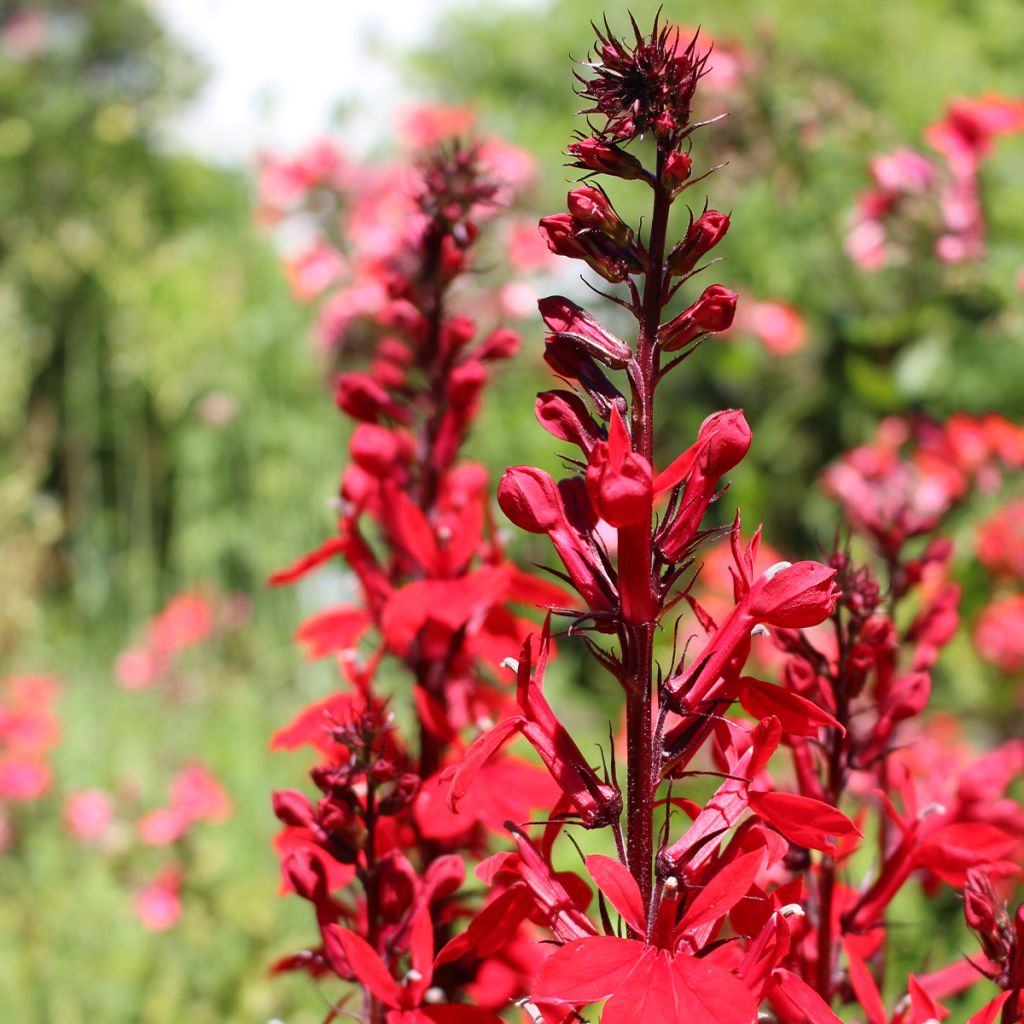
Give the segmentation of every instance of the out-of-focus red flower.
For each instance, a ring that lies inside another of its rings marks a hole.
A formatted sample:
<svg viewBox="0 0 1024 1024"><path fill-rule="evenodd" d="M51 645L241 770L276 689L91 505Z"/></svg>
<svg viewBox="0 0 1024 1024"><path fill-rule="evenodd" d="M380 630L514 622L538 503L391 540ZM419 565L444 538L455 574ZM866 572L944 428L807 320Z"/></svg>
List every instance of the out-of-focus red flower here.
<svg viewBox="0 0 1024 1024"><path fill-rule="evenodd" d="M177 923L182 914L181 889L183 873L179 866L168 866L163 869L148 883L135 893L135 908L137 916L145 929L154 932L166 931Z"/></svg>
<svg viewBox="0 0 1024 1024"><path fill-rule="evenodd" d="M18 60L31 60L43 53L47 42L48 30L46 17L38 11L21 10L9 17L0 31L0 43L6 51Z"/></svg>
<svg viewBox="0 0 1024 1024"><path fill-rule="evenodd" d="M344 265L337 250L323 243L318 243L290 257L285 264L285 271L295 296L302 301L309 301L316 298L340 278Z"/></svg>
<svg viewBox="0 0 1024 1024"><path fill-rule="evenodd" d="M53 676L9 676L0 687L0 798L15 802L25 802L39 799L49 790L52 774L45 757L59 740L61 729L53 705L61 688L59 682Z"/></svg>
<svg viewBox="0 0 1024 1024"><path fill-rule="evenodd" d="M99 842L106 835L113 820L114 808L113 800L104 789L88 789L69 794L64 803L63 814L65 824L72 837L85 844L93 844Z"/></svg>
<svg viewBox="0 0 1024 1024"><path fill-rule="evenodd" d="M149 633L151 645L155 650L167 653L176 653L206 639L213 633L215 622L214 610L209 600L199 592L180 594L171 599L151 623Z"/></svg>
<svg viewBox="0 0 1024 1024"><path fill-rule="evenodd" d="M959 99L950 103L943 118L927 127L924 135L929 143L945 156L954 172L961 175L974 173L981 159L990 154L995 138L1024 131L1024 101L1011 99L992 92L976 99Z"/></svg>
<svg viewBox="0 0 1024 1024"><path fill-rule="evenodd" d="M974 642L981 656L1005 673L1010 674L1024 670L1024 594L1015 594L995 599L981 612L974 630Z"/></svg>
<svg viewBox="0 0 1024 1024"><path fill-rule="evenodd" d="M321 139L313 142L292 159L279 159L267 156L261 160L259 178L259 189L260 202L265 212L272 217L279 216L297 203L311 189L322 186L340 188L345 182L349 164L335 143L327 139Z"/></svg>
<svg viewBox="0 0 1024 1024"><path fill-rule="evenodd" d="M1024 581L1024 499L1016 499L994 513L979 526L976 543L979 560L994 573Z"/></svg>
<svg viewBox="0 0 1024 1024"><path fill-rule="evenodd" d="M14 754L0 756L0 799L12 802L27 802L39 799L49 790L52 777L51 771L48 765L35 757Z"/></svg>
<svg viewBox="0 0 1024 1024"><path fill-rule="evenodd" d="M424 149L453 138L465 136L475 125L475 116L469 108L450 106L418 106L405 111L399 119L400 134L405 144L415 149Z"/></svg>
<svg viewBox="0 0 1024 1024"><path fill-rule="evenodd" d="M806 347L808 336L807 323L798 309L780 301L766 300L746 304L738 308L735 329L748 332L754 336L772 356L785 356L793 354Z"/></svg>
<svg viewBox="0 0 1024 1024"><path fill-rule="evenodd" d="M179 841L198 821L221 822L231 814L231 804L227 793L208 769L201 764L193 764L181 770L172 781L170 806L147 813L139 821L137 827L141 840L151 845L166 845Z"/></svg>
<svg viewBox="0 0 1024 1024"><path fill-rule="evenodd" d="M161 678L170 664L170 660L165 653L145 647L127 649L119 654L115 662L115 677L119 685L126 690L137 690L147 688Z"/></svg>

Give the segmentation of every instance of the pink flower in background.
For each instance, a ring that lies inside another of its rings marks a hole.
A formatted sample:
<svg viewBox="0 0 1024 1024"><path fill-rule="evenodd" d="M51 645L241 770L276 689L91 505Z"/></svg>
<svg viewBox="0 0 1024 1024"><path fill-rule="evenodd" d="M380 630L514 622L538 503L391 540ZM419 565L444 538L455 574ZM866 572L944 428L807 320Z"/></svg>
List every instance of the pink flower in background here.
<svg viewBox="0 0 1024 1024"><path fill-rule="evenodd" d="M231 803L227 793L207 767L197 762L185 768L176 775L172 783L172 807L185 814L193 821L203 820L217 822L225 820L231 813Z"/></svg>
<svg viewBox="0 0 1024 1024"><path fill-rule="evenodd" d="M711 58L701 79L701 90L710 93L723 93L732 91L740 85L745 64L748 60L747 52L739 43L732 40L712 39L706 32L700 31L700 37L703 45L711 51ZM677 53L683 54L698 30L692 27L678 26L675 30L676 35L675 46Z"/></svg>
<svg viewBox="0 0 1024 1024"><path fill-rule="evenodd" d="M414 148L430 147L444 141L467 134L474 127L475 117L472 111L466 107L420 106L407 110L400 120L400 132L405 143Z"/></svg>
<svg viewBox="0 0 1024 1024"><path fill-rule="evenodd" d="M875 271L882 269L888 262L886 247L887 238L884 227L879 220L872 218L857 221L845 238L844 246L849 257L864 270Z"/></svg>
<svg viewBox="0 0 1024 1024"><path fill-rule="evenodd" d="M922 193L932 184L936 175L936 168L929 159L914 150L907 148L901 148L889 153L875 155L869 162L869 170L874 181L879 190L886 195L893 195L903 193Z"/></svg>
<svg viewBox="0 0 1024 1024"><path fill-rule="evenodd" d="M517 192L528 186L536 174L536 161L527 151L511 145L503 140L495 137L483 139L479 147L479 158L482 166L495 182L500 182L501 187L497 197L499 202L507 201L510 192Z"/></svg>
<svg viewBox="0 0 1024 1024"><path fill-rule="evenodd" d="M309 301L316 298L340 277L344 265L339 255L335 249L323 243L317 243L311 247L294 255L286 262L285 271L294 294L300 301Z"/></svg>
<svg viewBox="0 0 1024 1024"><path fill-rule="evenodd" d="M767 300L738 306L739 329L752 334L770 354L778 356L792 355L806 347L808 336L807 324L802 315L796 308L783 302Z"/></svg>
<svg viewBox="0 0 1024 1024"><path fill-rule="evenodd" d="M994 573L1024 580L1024 498L1013 501L994 513L981 524L978 530L976 545L979 560Z"/></svg>
<svg viewBox="0 0 1024 1024"><path fill-rule="evenodd" d="M507 246L508 259L517 270L532 271L552 266L556 259L539 233L536 224L533 220L516 222L510 229Z"/></svg>
<svg viewBox="0 0 1024 1024"><path fill-rule="evenodd" d="M183 874L179 866L170 866L164 868L146 885L135 893L135 905L136 913L144 928L153 932L165 931L175 925L181 917L182 909L180 894Z"/></svg>
<svg viewBox="0 0 1024 1024"><path fill-rule="evenodd" d="M52 778L49 766L36 757L13 754L0 757L0 799L12 802L27 802L39 799L49 790Z"/></svg>
<svg viewBox="0 0 1024 1024"><path fill-rule="evenodd" d="M150 845L169 845L184 837L195 823L202 821L221 822L231 814L231 802L226 792L210 771L203 765L196 763L181 770L172 781L170 806L146 813L138 822L137 829L141 840Z"/></svg>
<svg viewBox="0 0 1024 1024"><path fill-rule="evenodd" d="M223 428L235 420L239 412L239 404L236 398L228 392L220 390L214 390L203 396L197 404L197 411L199 419L208 426L215 428Z"/></svg>
<svg viewBox="0 0 1024 1024"><path fill-rule="evenodd" d="M259 191L261 205L266 213L273 217L279 216L304 197L309 190L319 186L340 187L345 183L348 167L347 162L336 144L332 140L322 139L314 142L293 159L279 159L265 156L261 161L259 177Z"/></svg>
<svg viewBox="0 0 1024 1024"><path fill-rule="evenodd" d="M187 833L191 823L187 816L174 807L157 809L148 813L139 820L137 828L140 839L146 844L156 846L169 845L184 837Z"/></svg>
<svg viewBox="0 0 1024 1024"><path fill-rule="evenodd" d="M30 11L21 11L10 17L0 32L0 42L5 50L18 60L30 60L42 54L46 44L47 30L46 20L41 13Z"/></svg>
<svg viewBox="0 0 1024 1024"><path fill-rule="evenodd" d="M500 289L499 299L502 310L511 317L518 318L529 316L535 311L538 299L536 290L530 285L523 282L511 282Z"/></svg>
<svg viewBox="0 0 1024 1024"><path fill-rule="evenodd" d="M85 844L97 843L106 835L113 820L114 806L110 795L102 789L90 789L71 793L65 801L63 814L66 827L75 839Z"/></svg>
<svg viewBox="0 0 1024 1024"><path fill-rule="evenodd" d="M216 625L216 610L209 598L198 592L185 592L172 598L149 624L146 644L123 650L115 662L114 673L119 686L130 691L144 689L159 681L171 669L175 656L182 651L196 645L213 635Z"/></svg>
<svg viewBox="0 0 1024 1024"><path fill-rule="evenodd" d="M1024 594L1015 594L995 599L982 612L975 627L974 640L979 653L987 660L1003 672L1010 674L1024 671Z"/></svg>
<svg viewBox="0 0 1024 1024"><path fill-rule="evenodd" d="M981 202L978 176L982 160L991 154L996 137L1024 132L1024 102L990 94L977 99L952 101L943 118L924 129L925 140L944 157L947 169L907 147L873 157L869 166L874 185L858 198L853 225L844 244L851 259L865 270L876 271L890 262L887 247L889 228L923 227L932 232L935 219L941 221L941 230L932 242L935 255L940 262L954 264L983 257L987 224ZM921 197L926 206L909 204L912 197Z"/></svg>
<svg viewBox="0 0 1024 1024"><path fill-rule="evenodd" d="M0 800L24 802L38 799L48 791L51 783L51 772L45 756L59 741L61 729L53 705L61 685L51 676L8 676L0 689Z"/></svg>
<svg viewBox="0 0 1024 1024"><path fill-rule="evenodd" d="M165 672L170 663L166 654L147 648L131 648L124 651L116 658L114 671L116 680L121 687L127 690L135 690L144 689L156 682Z"/></svg>
<svg viewBox="0 0 1024 1024"><path fill-rule="evenodd" d="M1024 101L1010 99L995 93L989 93L977 99L961 99L951 102L944 117L926 128L925 137L929 144L945 156L955 175L967 175L975 173L982 159L989 155L998 136L1021 133L1024 129Z"/></svg>
<svg viewBox="0 0 1024 1024"><path fill-rule="evenodd" d="M181 594L171 599L150 625L150 642L155 650L174 653L195 645L212 635L215 622L213 607L209 600L201 594L195 592Z"/></svg>

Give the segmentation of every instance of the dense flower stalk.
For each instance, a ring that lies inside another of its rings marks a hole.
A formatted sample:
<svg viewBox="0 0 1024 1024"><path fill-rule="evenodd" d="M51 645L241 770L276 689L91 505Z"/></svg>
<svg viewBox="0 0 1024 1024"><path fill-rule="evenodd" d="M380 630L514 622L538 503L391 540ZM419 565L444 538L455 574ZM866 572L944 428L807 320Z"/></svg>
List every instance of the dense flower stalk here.
<svg viewBox="0 0 1024 1024"><path fill-rule="evenodd" d="M555 789L541 769L512 757L499 758L487 768L493 792L477 794L472 809L456 819L439 799L440 773L459 750L459 736L469 725L499 716L509 700L495 683L503 652L519 647L530 627L509 608L511 603L565 602L560 589L526 577L505 560L489 522L485 473L479 465L459 461L459 452L479 406L492 366L516 352L517 336L500 325L480 339L475 320L451 307L452 284L470 270L480 221L493 213L497 187L483 169L477 147L452 144L422 157L386 254L377 251L371 265L383 301L349 324L341 343L351 366L360 347L370 346L369 367L347 369L336 379L335 402L354 425L340 490L337 532L315 551L271 577L274 584L291 583L339 555L346 561L358 586L359 601L320 611L300 627L298 637L313 657L337 655L348 689L308 708L274 738L274 747L314 746L323 758L311 773L320 795L315 802L296 790L275 793L273 807L284 828L278 838L284 885L314 905L321 945L282 961L279 967L333 975L362 987L361 1019L368 1024L398 1021L496 1021L490 1008L502 1006L525 966L512 954L492 961L490 974L481 975L481 957L434 964L456 921L473 903L460 889L465 871L463 856L487 852L486 832L551 801ZM399 663L410 687L395 703L418 718L418 735L406 739L375 678L385 659Z"/></svg>
<svg viewBox="0 0 1024 1024"><path fill-rule="evenodd" d="M722 284L710 284L680 301L730 228L729 216L706 207L678 230L673 210L701 177L694 177L692 107L709 59L697 43L658 23L621 40L606 25L579 77L591 134L568 147L586 182L568 192L568 212L542 218L539 230L554 254L580 261L611 286L629 331L617 330L565 295L541 299L546 363L568 386L538 395L536 417L550 434L573 447L570 477L557 481L538 467L512 466L498 488L499 507L517 527L548 538L584 611L550 606L622 691L625 715L625 800L611 749L595 767L542 695L551 620L515 661L520 707L478 738L447 776L453 809L474 791L473 781L515 733L530 741L561 792L541 837L513 828L518 852L484 862L477 874L492 887L492 901L455 943L458 951L502 948L504 919L544 921L555 945L522 1002L531 1021L565 1022L602 1002L601 1022L752 1024L761 1014L780 1024L835 1024L835 1006L855 1001L871 1024L920 1024L945 1015L939 1000L969 984L958 967L907 982L907 996L890 1016L883 1003L887 906L911 877L962 889L971 869L997 879L1011 870L1019 849L1020 807L1003 794L1021 749L1013 744L996 753L992 775L949 781L956 791L941 807L928 806L919 763L896 751L928 701L931 667L955 627L956 588L923 588L949 560L949 546L938 542L911 559L902 544L937 524L897 508L895 531L878 534L890 590L839 550L826 563L762 559L760 532L745 540L737 513L730 529L708 520L723 478L744 459L753 438L741 410L724 410L707 417L692 445L658 469L664 441L656 433L658 389L706 338L731 326L738 296ZM617 858L592 853L583 863L599 895L599 922L587 916L584 879L553 868L552 849L560 829L608 829ZM698 556L727 536L731 597L713 612L704 602ZM880 815L876 874L855 888L847 879L849 858L861 845L869 807ZM640 228L626 223L600 182L617 178L645 191L651 204ZM1016 967L1005 967L998 1005L1017 1013ZM920 588L922 604L909 626L894 624L900 603ZM705 773L721 778L711 797L697 803L688 781ZM1003 963L1016 963L1016 940L1003 928L998 939ZM793 755L789 785L774 778L780 748ZM779 656L765 635L783 652L781 683L757 678ZM664 650L657 638L661 632L688 640Z"/></svg>

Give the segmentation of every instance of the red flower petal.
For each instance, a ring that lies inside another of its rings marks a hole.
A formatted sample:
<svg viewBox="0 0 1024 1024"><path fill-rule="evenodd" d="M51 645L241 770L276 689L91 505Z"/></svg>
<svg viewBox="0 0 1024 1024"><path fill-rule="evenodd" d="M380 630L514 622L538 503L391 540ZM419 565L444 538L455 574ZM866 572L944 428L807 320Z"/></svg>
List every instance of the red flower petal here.
<svg viewBox="0 0 1024 1024"><path fill-rule="evenodd" d="M636 940L599 936L581 939L563 945L542 966L531 994L534 999L542 1002L584 1004L609 998L619 990L637 967L647 950L653 949Z"/></svg>
<svg viewBox="0 0 1024 1024"><path fill-rule="evenodd" d="M324 931L330 931L341 945L354 973L373 995L389 1006L396 1008L400 1007L401 989L375 950L362 938L350 930L339 925L327 924Z"/></svg>
<svg viewBox="0 0 1024 1024"><path fill-rule="evenodd" d="M749 796L749 807L762 819L796 845L831 853L834 847L832 837L853 835L858 837L862 834L855 824L844 814L830 805L815 799L788 793L750 791Z"/></svg>
<svg viewBox="0 0 1024 1024"><path fill-rule="evenodd" d="M600 890L632 929L639 935L645 934L645 912L639 886L625 865L618 861L604 855L591 855L586 858L585 863L587 870Z"/></svg>

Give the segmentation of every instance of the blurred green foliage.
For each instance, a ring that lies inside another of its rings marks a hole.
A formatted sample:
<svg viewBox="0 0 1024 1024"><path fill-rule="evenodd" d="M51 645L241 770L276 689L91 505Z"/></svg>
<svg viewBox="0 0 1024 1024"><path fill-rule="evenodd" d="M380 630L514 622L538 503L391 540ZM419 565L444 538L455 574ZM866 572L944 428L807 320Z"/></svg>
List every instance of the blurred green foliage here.
<svg viewBox="0 0 1024 1024"><path fill-rule="evenodd" d="M316 368L304 346L305 316L289 299L274 253L253 222L250 189L246 177L167 150L166 125L200 80L196 66L169 41L148 7L137 0L49 1L0 7L0 26L36 19L41 39L0 49L0 334L0 555L0 586L13 595L0 613L0 638L10 641L33 624L33 599L46 588L66 594L88 621L119 614L133 623L173 587L200 574L224 585L251 587L275 558L286 557L301 534L290 536L289 494L316 479L317 417L305 418L306 398L316 387ZM280 514L262 515L267 503L281 502Z"/></svg>

